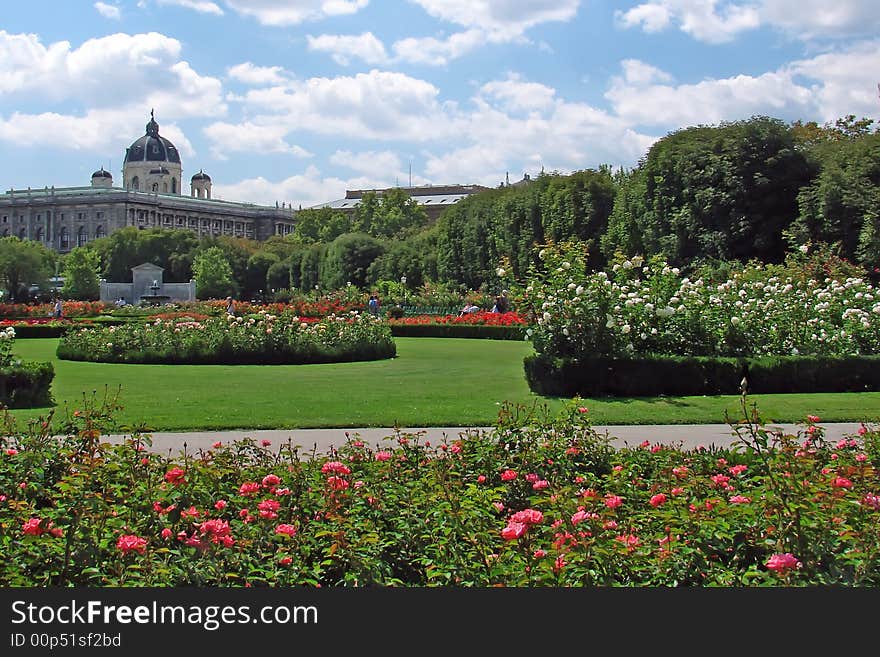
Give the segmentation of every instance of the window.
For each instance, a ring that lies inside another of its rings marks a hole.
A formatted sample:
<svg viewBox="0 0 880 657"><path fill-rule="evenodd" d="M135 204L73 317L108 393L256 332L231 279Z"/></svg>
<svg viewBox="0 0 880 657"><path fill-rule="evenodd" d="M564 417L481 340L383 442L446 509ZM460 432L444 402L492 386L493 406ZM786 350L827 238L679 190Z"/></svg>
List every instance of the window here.
<svg viewBox="0 0 880 657"><path fill-rule="evenodd" d="M38 227L36 233L35 239L38 241L43 241L43 231L42 227Z"/></svg>
<svg viewBox="0 0 880 657"><path fill-rule="evenodd" d="M96 227L95 234L95 239L99 239L105 237L106 235L102 225L100 225Z"/></svg>
<svg viewBox="0 0 880 657"><path fill-rule="evenodd" d="M68 231L66 227L62 226L60 230L60 249L64 250L68 250L70 247L70 242L69 235Z"/></svg>
<svg viewBox="0 0 880 657"><path fill-rule="evenodd" d="M177 193L177 183L176 178L172 178L171 183L171 192L175 194Z"/></svg>
<svg viewBox="0 0 880 657"><path fill-rule="evenodd" d="M8 215L4 215L2 219L3 224L8 222Z"/></svg>
<svg viewBox="0 0 880 657"><path fill-rule="evenodd" d="M139 190L139 178L138 176L134 176L131 181L131 186L130 184L131 189L135 190Z"/></svg>
<svg viewBox="0 0 880 657"><path fill-rule="evenodd" d="M100 211L96 213L96 217L98 220L102 220L103 218L103 212L100 212Z"/></svg>
<svg viewBox="0 0 880 657"><path fill-rule="evenodd" d="M77 237L77 246L82 247L87 243L87 235L85 229L82 225L78 230Z"/></svg>
<svg viewBox="0 0 880 657"><path fill-rule="evenodd" d="M84 219L84 213L79 213L77 214L77 218L80 222L81 221Z"/></svg>
<svg viewBox="0 0 880 657"><path fill-rule="evenodd" d="M26 239L26 228L24 227L22 227L19 232L19 238L23 240L24 239Z"/></svg>

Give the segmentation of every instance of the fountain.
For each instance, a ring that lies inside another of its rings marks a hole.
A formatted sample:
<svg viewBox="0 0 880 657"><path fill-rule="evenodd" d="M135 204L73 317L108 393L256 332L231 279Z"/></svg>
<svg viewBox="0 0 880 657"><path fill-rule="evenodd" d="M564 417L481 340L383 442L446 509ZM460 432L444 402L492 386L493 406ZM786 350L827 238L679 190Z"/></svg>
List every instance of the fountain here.
<svg viewBox="0 0 880 657"><path fill-rule="evenodd" d="M161 305L167 303L170 299L170 295L159 294L161 287L158 280L154 279L151 286L150 285L151 294L147 295L141 295L140 299L142 303L150 305Z"/></svg>

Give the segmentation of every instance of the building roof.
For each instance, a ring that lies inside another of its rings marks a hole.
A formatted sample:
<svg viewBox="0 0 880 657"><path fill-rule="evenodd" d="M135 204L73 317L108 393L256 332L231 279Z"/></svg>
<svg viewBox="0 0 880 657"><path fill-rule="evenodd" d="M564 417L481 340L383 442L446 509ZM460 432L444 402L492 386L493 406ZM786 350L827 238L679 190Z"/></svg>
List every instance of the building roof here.
<svg viewBox="0 0 880 657"><path fill-rule="evenodd" d="M328 208L340 210L345 210L357 207L362 201L364 195L368 193L374 193L379 196L393 189L399 189L407 194L420 205L428 207L447 207L454 204L472 194L489 189L479 185L448 185L436 186L429 185L418 187L395 188L363 190L347 190L344 198L313 206L313 208Z"/></svg>
<svg viewBox="0 0 880 657"><path fill-rule="evenodd" d="M167 139L159 135L159 125L155 120L151 110L151 118L146 127L146 134L135 141L126 150L125 163L134 162L168 162L180 164L180 156L175 146Z"/></svg>
<svg viewBox="0 0 880 657"><path fill-rule="evenodd" d="M105 178L112 178L112 174L110 172L106 171L101 166L101 170L96 171L92 174L92 178L102 177Z"/></svg>
<svg viewBox="0 0 880 657"><path fill-rule="evenodd" d="M191 178L192 181L205 180L210 181L211 179L209 175L204 173L201 169L198 173L193 175Z"/></svg>

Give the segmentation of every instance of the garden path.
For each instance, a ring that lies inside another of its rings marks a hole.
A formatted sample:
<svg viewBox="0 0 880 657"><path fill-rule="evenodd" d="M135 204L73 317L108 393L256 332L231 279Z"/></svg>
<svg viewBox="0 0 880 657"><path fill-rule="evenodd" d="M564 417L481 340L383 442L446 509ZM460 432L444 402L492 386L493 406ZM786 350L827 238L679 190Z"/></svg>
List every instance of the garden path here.
<svg viewBox="0 0 880 657"><path fill-rule="evenodd" d="M294 445L300 445L302 453L325 453L345 442L346 434L358 437L372 447L392 444L385 438L396 435L393 428L334 428L330 429L237 430L191 432L153 432L151 451L177 456L185 445L189 453L210 449L215 442L220 441L226 444L249 437L258 442L268 441L271 448L276 449L289 441ZM645 441L689 449L701 446L729 447L734 439L731 427L725 424L703 425L634 425L594 426L597 431L610 437L615 447L635 446ZM463 427L401 428L406 433L423 433L424 439L436 444L447 438L450 442L468 429ZM827 439L836 441L845 436L856 435L860 423L821 423ZM789 433L796 433L801 426L793 424L767 425L780 428ZM110 442L120 442L126 438L125 433L108 436Z"/></svg>

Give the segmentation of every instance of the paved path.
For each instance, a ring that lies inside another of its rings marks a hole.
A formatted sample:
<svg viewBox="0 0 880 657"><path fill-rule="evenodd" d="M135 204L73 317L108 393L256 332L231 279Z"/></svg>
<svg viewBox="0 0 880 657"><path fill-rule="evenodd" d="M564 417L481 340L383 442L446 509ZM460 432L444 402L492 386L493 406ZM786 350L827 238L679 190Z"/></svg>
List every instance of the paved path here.
<svg viewBox="0 0 880 657"><path fill-rule="evenodd" d="M247 430L194 432L152 432L152 451L176 457L185 447L189 453L210 449L217 440L229 445L236 440L251 438L258 442L268 440L273 449L290 442L301 447L301 452L325 453L346 442L346 434L358 437L371 446L391 444L386 438L394 435L394 428L364 428L344 429ZM639 425L595 426L597 431L610 437L615 447L635 446L647 439L651 444L678 445L687 449L701 446L729 447L733 439L730 426L723 424L704 425ZM442 428L407 428L400 431L410 433L423 433L425 441L440 442L446 436L450 441L469 429L464 427L446 427ZM856 434L860 423L823 423L827 438L833 440ZM789 433L796 433L799 427L793 424L769 425L778 427ZM126 439L126 433L109 436L111 443Z"/></svg>

